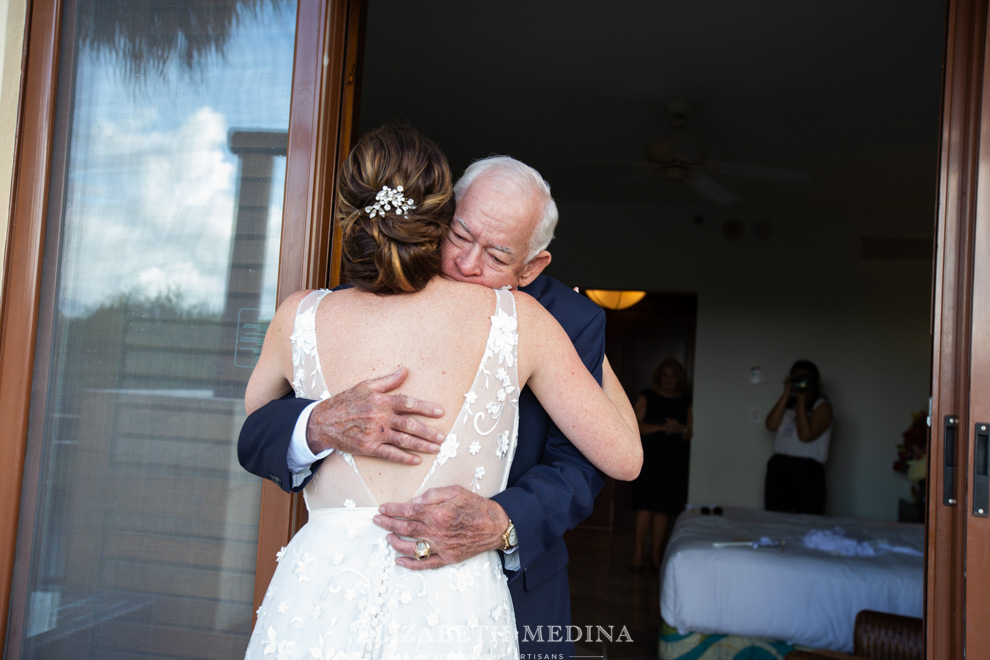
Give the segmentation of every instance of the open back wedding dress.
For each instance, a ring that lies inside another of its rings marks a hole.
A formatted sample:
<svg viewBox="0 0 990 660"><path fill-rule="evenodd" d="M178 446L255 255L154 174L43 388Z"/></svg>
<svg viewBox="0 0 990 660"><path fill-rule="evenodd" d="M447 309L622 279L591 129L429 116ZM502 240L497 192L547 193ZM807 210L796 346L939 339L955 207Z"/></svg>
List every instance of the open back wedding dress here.
<svg viewBox="0 0 990 660"><path fill-rule="evenodd" d="M412 571L395 564L396 554L385 539L387 532L371 522L379 506L351 455L335 451L326 458L304 491L310 520L278 554L278 566L261 605L246 658L368 659L519 658L512 605L498 552L485 552L466 561L434 570ZM495 291L495 308L482 360L458 415L423 481L407 494L409 499L432 487L459 485L488 498L505 488L517 438L519 386L516 365L516 304L510 291ZM291 338L295 394L313 400L329 397L316 348L316 309L329 290L310 292L299 305Z"/></svg>

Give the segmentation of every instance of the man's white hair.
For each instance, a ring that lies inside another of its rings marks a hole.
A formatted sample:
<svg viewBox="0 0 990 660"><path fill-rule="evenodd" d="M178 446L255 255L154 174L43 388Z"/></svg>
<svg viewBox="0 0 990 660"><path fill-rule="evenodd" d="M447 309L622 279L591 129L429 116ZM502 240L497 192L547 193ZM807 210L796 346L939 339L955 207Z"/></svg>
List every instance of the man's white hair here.
<svg viewBox="0 0 990 660"><path fill-rule="evenodd" d="M553 238L559 215L556 204L551 195L550 187L537 170L509 156L494 155L473 162L454 185L455 198L461 199L476 179L482 176L494 175L520 192L534 194L543 204L541 216L530 239L527 263L548 246Z"/></svg>

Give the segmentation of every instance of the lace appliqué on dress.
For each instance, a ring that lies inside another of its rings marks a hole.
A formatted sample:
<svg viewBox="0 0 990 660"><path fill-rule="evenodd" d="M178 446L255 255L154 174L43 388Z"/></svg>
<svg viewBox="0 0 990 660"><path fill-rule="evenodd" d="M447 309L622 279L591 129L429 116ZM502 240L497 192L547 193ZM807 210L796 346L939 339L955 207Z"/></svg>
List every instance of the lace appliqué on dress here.
<svg viewBox="0 0 990 660"><path fill-rule="evenodd" d="M318 290L310 293L300 302L290 340L292 351L293 375L292 387L298 397L314 399L329 399L330 394L323 380L316 343L316 311L320 302L330 291Z"/></svg>

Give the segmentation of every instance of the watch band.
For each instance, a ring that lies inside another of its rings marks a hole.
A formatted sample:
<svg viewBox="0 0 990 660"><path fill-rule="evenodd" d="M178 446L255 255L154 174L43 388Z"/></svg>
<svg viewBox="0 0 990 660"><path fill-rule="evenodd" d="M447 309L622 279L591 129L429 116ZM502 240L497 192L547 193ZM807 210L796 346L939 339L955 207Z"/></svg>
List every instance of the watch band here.
<svg viewBox="0 0 990 660"><path fill-rule="evenodd" d="M514 525L510 518L508 526L504 533L502 534L503 546L500 550L505 551L510 550L518 545L517 537Z"/></svg>

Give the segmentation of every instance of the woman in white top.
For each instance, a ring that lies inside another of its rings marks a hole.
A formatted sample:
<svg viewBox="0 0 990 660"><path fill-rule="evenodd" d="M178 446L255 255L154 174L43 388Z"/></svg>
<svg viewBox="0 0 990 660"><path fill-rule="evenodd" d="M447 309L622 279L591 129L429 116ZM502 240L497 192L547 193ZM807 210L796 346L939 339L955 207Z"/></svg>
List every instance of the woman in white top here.
<svg viewBox="0 0 990 660"><path fill-rule="evenodd" d="M632 407L626 398L614 405L582 363L561 326L535 299L521 292L491 289L446 278L440 272L440 248L454 214L452 180L447 162L435 145L411 128L385 126L361 138L342 167L338 179L338 218L343 231L343 268L352 289L296 292L281 304L266 334L262 353L248 385L245 400L248 413L291 390L305 398L325 398L373 375L410 368L399 391L440 404L444 412L436 424L449 430L438 452L413 466L333 451L304 491L310 519L279 555L279 564L265 596L247 653L248 658L365 658L414 657L519 658L512 606L498 554L492 551L435 570L413 571L396 564L396 553L386 540L387 532L371 522L380 502L404 502L431 487L460 485L487 498L505 488L516 445L519 391L528 384L554 422L593 464L611 477L630 481L641 471L642 451Z"/></svg>
<svg viewBox="0 0 990 660"><path fill-rule="evenodd" d="M765 484L765 509L772 511L823 514L825 509L826 489L824 465L827 460L833 419L833 408L820 392L820 373L813 361L797 360L784 382L783 394L766 418L766 428L775 433L774 454L768 462Z"/></svg>

